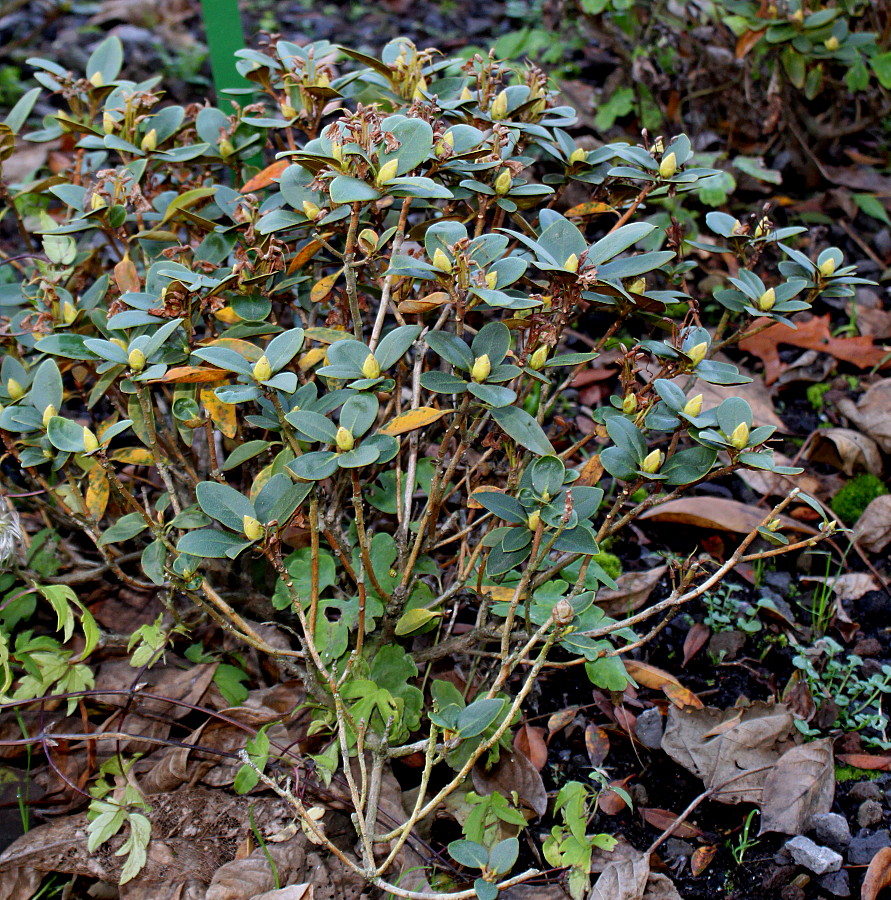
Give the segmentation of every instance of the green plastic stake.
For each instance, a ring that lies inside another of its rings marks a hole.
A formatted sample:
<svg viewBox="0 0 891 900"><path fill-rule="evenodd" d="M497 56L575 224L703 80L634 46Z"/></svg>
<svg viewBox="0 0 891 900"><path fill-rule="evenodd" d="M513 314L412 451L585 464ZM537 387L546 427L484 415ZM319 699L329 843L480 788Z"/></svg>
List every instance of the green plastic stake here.
<svg viewBox="0 0 891 900"><path fill-rule="evenodd" d="M202 0L202 9L214 84L218 102L222 100L223 90L248 87L249 83L237 72L234 53L245 47L245 40L238 0Z"/></svg>
<svg viewBox="0 0 891 900"><path fill-rule="evenodd" d="M245 47L245 38L238 0L201 0L202 10L214 85L218 104L222 104L225 90L249 87L251 83L237 72L235 52ZM262 154L258 153L245 160L248 166L262 168L263 164Z"/></svg>

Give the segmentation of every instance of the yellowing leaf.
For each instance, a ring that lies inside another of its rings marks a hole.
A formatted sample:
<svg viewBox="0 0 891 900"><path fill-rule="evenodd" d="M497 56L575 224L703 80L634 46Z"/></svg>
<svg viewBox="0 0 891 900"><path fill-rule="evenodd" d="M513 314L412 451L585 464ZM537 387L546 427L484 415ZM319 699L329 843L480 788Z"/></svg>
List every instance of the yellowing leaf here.
<svg viewBox="0 0 891 900"><path fill-rule="evenodd" d="M326 356L326 352L325 348L319 347L311 349L299 357L298 364L301 371L306 371L323 361Z"/></svg>
<svg viewBox="0 0 891 900"><path fill-rule="evenodd" d="M415 314L424 313L437 308L448 303L451 299L448 293L439 291L441 292L434 292L418 299L410 299L404 300L398 303L398 310L404 314Z"/></svg>
<svg viewBox="0 0 891 900"><path fill-rule="evenodd" d="M154 464L154 460L151 451L147 448L124 448L115 452L110 458L115 461L131 465L149 466Z"/></svg>
<svg viewBox="0 0 891 900"><path fill-rule="evenodd" d="M395 633L400 636L409 634L422 627L432 620L441 616L441 612L429 610L424 608L416 608L406 612L398 621L395 628Z"/></svg>
<svg viewBox="0 0 891 900"><path fill-rule="evenodd" d="M306 265L316 254L323 246L321 240L313 239L297 251L297 252L288 264L287 273L291 274Z"/></svg>
<svg viewBox="0 0 891 900"><path fill-rule="evenodd" d="M321 279L312 287L310 295L311 302L318 303L326 299L332 291L336 282L340 276L342 269L337 271Z"/></svg>
<svg viewBox="0 0 891 900"><path fill-rule="evenodd" d="M216 427L227 437L234 438L237 432L236 407L234 404L225 404L217 398L212 389L200 389L200 401Z"/></svg>
<svg viewBox="0 0 891 900"><path fill-rule="evenodd" d="M232 325L238 323L241 319L231 306L224 306L215 312L214 315L217 319L225 324Z"/></svg>
<svg viewBox="0 0 891 900"><path fill-rule="evenodd" d="M179 212L198 203L202 200L211 196L216 192L216 187L209 187L207 188L199 188L187 191L173 199L168 206L160 223L159 224L163 225L171 219Z"/></svg>
<svg viewBox="0 0 891 900"><path fill-rule="evenodd" d="M505 493L505 489L491 485L485 485L475 489L468 499L467 504L468 508L473 509L482 509L483 507L475 497L476 495L487 492Z"/></svg>
<svg viewBox="0 0 891 900"><path fill-rule="evenodd" d="M493 602L506 602L508 603L512 601L515 593L515 587L500 586L484 586L482 590L486 593L490 594Z"/></svg>
<svg viewBox="0 0 891 900"><path fill-rule="evenodd" d="M88 485L86 493L86 505L92 517L98 521L103 517L108 503L110 492L109 482L103 469L97 465L90 472L88 476Z"/></svg>
<svg viewBox="0 0 891 900"><path fill-rule="evenodd" d="M258 473L253 482L249 494L249 499L254 502L260 491L270 479L273 474L274 463L270 463Z"/></svg>
<svg viewBox="0 0 891 900"><path fill-rule="evenodd" d="M141 288L141 284L136 267L130 258L128 253L114 266L114 280L121 293L134 292L139 292Z"/></svg>
<svg viewBox="0 0 891 900"><path fill-rule="evenodd" d="M396 417L379 429L379 433L394 436L406 433L430 424L455 410L449 409L437 409L430 407L419 407Z"/></svg>
<svg viewBox="0 0 891 900"><path fill-rule="evenodd" d="M582 217L602 214L614 211L613 207L606 203L593 201L588 201L577 205L568 210L565 214L568 217Z"/></svg>
<svg viewBox="0 0 891 900"><path fill-rule="evenodd" d="M201 347L221 347L230 349L242 356L250 362L253 363L259 360L263 353L261 349L248 341L236 338L219 338L214 340L203 343Z"/></svg>

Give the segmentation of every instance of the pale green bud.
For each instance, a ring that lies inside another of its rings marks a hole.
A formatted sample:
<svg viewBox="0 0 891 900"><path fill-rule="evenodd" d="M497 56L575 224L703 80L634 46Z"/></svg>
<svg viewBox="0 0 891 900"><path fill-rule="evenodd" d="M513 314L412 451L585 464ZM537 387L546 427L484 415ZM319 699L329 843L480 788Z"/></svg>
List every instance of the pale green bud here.
<svg viewBox="0 0 891 900"><path fill-rule="evenodd" d="M85 451L87 453L93 452L99 449L99 442L95 434L88 428L85 427L83 429L83 439Z"/></svg>
<svg viewBox="0 0 891 900"><path fill-rule="evenodd" d="M263 537L264 531L262 524L254 517L249 515L244 515L242 522L243 532L248 539L252 541L256 541Z"/></svg>
<svg viewBox="0 0 891 900"><path fill-rule="evenodd" d="M372 379L379 377L381 373L380 365L373 354L369 353L364 362L362 368L362 373L365 378Z"/></svg>
<svg viewBox="0 0 891 900"><path fill-rule="evenodd" d="M18 400L25 394L25 390L21 384L14 378L9 378L6 386L8 394L12 400Z"/></svg>
<svg viewBox="0 0 891 900"><path fill-rule="evenodd" d="M272 375L271 366L267 358L264 354L254 365L252 370L252 374L255 380L260 382L268 380Z"/></svg>
<svg viewBox="0 0 891 900"><path fill-rule="evenodd" d="M661 467L665 457L663 451L656 449L648 454L641 463L641 470L649 474L654 474L658 472Z"/></svg>
<svg viewBox="0 0 891 900"><path fill-rule="evenodd" d="M836 269L836 262L835 258L830 256L821 263L819 267L819 270L822 276L827 278L832 276Z"/></svg>
<svg viewBox="0 0 891 900"><path fill-rule="evenodd" d="M578 271L579 265L579 258L577 254L573 253L565 260L563 267L566 270L574 273Z"/></svg>
<svg viewBox="0 0 891 900"><path fill-rule="evenodd" d="M487 379L491 372L492 366L488 354L484 354L476 358L471 371L471 379L477 383L482 383Z"/></svg>
<svg viewBox="0 0 891 900"><path fill-rule="evenodd" d="M743 450L748 444L750 432L749 426L745 422L741 422L736 426L729 439L732 446L738 450Z"/></svg>
<svg viewBox="0 0 891 900"><path fill-rule="evenodd" d="M356 443L353 435L347 428L340 426L337 431L335 442L339 450L346 452L351 451Z"/></svg>
<svg viewBox="0 0 891 900"><path fill-rule="evenodd" d="M434 253L432 263L435 269L446 274L452 273L453 264L448 255L444 252L442 248L437 247Z"/></svg>
<svg viewBox="0 0 891 900"><path fill-rule="evenodd" d="M760 310L767 312L774 307L776 300L776 293L773 286L765 291L757 301L757 305Z"/></svg>
<svg viewBox="0 0 891 900"><path fill-rule="evenodd" d="M157 147L157 130L153 128L146 133L142 139L140 146L143 152L149 152L155 150Z"/></svg>
<svg viewBox="0 0 891 900"><path fill-rule="evenodd" d="M697 366L705 357L708 351L708 343L703 341L688 350L687 354L693 367Z"/></svg>
<svg viewBox="0 0 891 900"><path fill-rule="evenodd" d="M677 157L675 153L671 152L664 157L660 163L659 168L660 177L667 179L675 175L678 169Z"/></svg>
<svg viewBox="0 0 891 900"><path fill-rule="evenodd" d="M509 169L504 168L497 177L494 186L497 195L504 195L508 193L512 184L512 177Z"/></svg>
<svg viewBox="0 0 891 900"><path fill-rule="evenodd" d="M381 166L377 176L377 183L382 185L387 183L397 176L398 168L398 159L392 159Z"/></svg>
<svg viewBox="0 0 891 900"><path fill-rule="evenodd" d="M688 400L683 409L683 413L688 416L694 418L700 415L703 403L703 394L699 394Z"/></svg>
<svg viewBox="0 0 891 900"><path fill-rule="evenodd" d="M128 365L133 372L140 372L144 369L147 360L144 352L138 348L134 348L128 352Z"/></svg>
<svg viewBox="0 0 891 900"><path fill-rule="evenodd" d="M529 367L535 371L540 371L544 366L548 357L548 348L546 345L542 345L534 351L530 358L528 363Z"/></svg>

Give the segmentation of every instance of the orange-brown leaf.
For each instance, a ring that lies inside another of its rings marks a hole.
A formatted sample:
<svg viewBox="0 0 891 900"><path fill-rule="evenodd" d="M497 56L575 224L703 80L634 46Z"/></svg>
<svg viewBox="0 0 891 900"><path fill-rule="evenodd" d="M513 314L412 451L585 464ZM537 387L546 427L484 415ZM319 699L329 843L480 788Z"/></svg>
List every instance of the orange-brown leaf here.
<svg viewBox="0 0 891 900"><path fill-rule="evenodd" d="M682 668L702 649L709 640L711 636L711 631L707 626L702 623L694 623L690 628L685 638L683 646L684 656L682 664Z"/></svg>
<svg viewBox="0 0 891 900"><path fill-rule="evenodd" d="M593 724L589 724L585 730L585 743L591 765L595 768L601 766L609 753L610 745L609 738L607 732L602 728Z"/></svg>
<svg viewBox="0 0 891 900"><path fill-rule="evenodd" d="M829 354L837 359L850 363L861 369L867 369L875 366L884 367L889 364L888 350L874 345L872 336L833 337L830 332L830 314L815 316L805 321L796 318L794 329L782 324L775 324L739 343L740 349L757 356L765 365L765 380L768 385L773 384L788 367L780 358L779 345L788 345ZM752 328L766 324L769 320L762 318L752 321Z"/></svg>
<svg viewBox="0 0 891 900"><path fill-rule="evenodd" d="M694 877L698 877L709 866L717 851L717 845L707 845L698 847L692 855L690 864L692 873Z"/></svg>
<svg viewBox="0 0 891 900"><path fill-rule="evenodd" d="M850 754L839 754L837 758L840 762L853 767L871 771L891 771L891 756L884 756L856 753Z"/></svg>
<svg viewBox="0 0 891 900"><path fill-rule="evenodd" d="M440 291L428 294L418 299L409 299L399 302L398 307L399 311L404 314L422 314L446 304L450 302L451 298L448 293Z"/></svg>
<svg viewBox="0 0 891 900"><path fill-rule="evenodd" d="M579 708L574 706L564 709L553 714L548 719L547 726L549 738L569 724L575 717Z"/></svg>
<svg viewBox="0 0 891 900"><path fill-rule="evenodd" d="M110 458L115 461L130 465L149 466L154 464L154 458L151 451L147 448L143 447L133 447L129 448L123 448L114 452Z"/></svg>
<svg viewBox="0 0 891 900"><path fill-rule="evenodd" d="M230 377L230 373L220 369L202 366L182 366L169 369L163 377L159 380L166 383L207 383L223 381Z"/></svg>
<svg viewBox="0 0 891 900"><path fill-rule="evenodd" d="M475 489L467 500L467 507L473 509L482 509L483 507L475 497L475 495L488 492L503 493L505 492L505 488L500 487L493 485L484 485Z"/></svg>
<svg viewBox="0 0 891 900"><path fill-rule="evenodd" d="M883 889L891 884L891 848L885 847L878 850L869 865L861 889L861 900L876 900Z"/></svg>
<svg viewBox="0 0 891 900"><path fill-rule="evenodd" d="M697 695L688 689L678 684L668 682L663 685L662 689L668 699L678 708L693 707L699 709L703 709L704 705Z"/></svg>
<svg viewBox="0 0 891 900"><path fill-rule="evenodd" d="M433 423L444 416L455 411L451 409L437 409L430 407L419 407L396 417L379 429L379 433L394 436L409 432Z"/></svg>
<svg viewBox="0 0 891 900"><path fill-rule="evenodd" d="M291 260L288 266L288 274L291 274L307 264L323 246L322 242L317 239L313 239L299 249Z"/></svg>
<svg viewBox="0 0 891 900"><path fill-rule="evenodd" d="M548 749L544 739L544 729L524 724L520 728L514 738L513 744L514 748L524 755L538 771L542 770L547 763Z"/></svg>
<svg viewBox="0 0 891 900"><path fill-rule="evenodd" d="M667 810L655 808L642 808L640 812L645 821L653 827L661 831L665 831L674 825L678 818L676 814ZM674 836L683 839L698 838L703 837L703 832L698 828L686 822L682 822L671 832Z"/></svg>
<svg viewBox="0 0 891 900"><path fill-rule="evenodd" d="M311 302L316 303L324 301L331 293L337 280L340 276L342 270L338 270L324 277L314 284L311 290L310 295Z"/></svg>
<svg viewBox="0 0 891 900"><path fill-rule="evenodd" d="M672 683L680 687L680 682L669 673L647 663L631 659L625 659L625 667L629 675L640 685L653 689L662 689L666 683Z"/></svg>
<svg viewBox="0 0 891 900"><path fill-rule="evenodd" d="M576 482L575 483L580 486L595 486L603 475L604 469L600 461L600 454L595 454L586 461Z"/></svg>
<svg viewBox="0 0 891 900"><path fill-rule="evenodd" d="M737 59L743 59L759 42L765 33L764 29L756 31L748 30L739 37L736 45L735 54Z"/></svg>
<svg viewBox="0 0 891 900"><path fill-rule="evenodd" d="M265 188L276 182L282 175L291 163L286 159L282 159L274 162L248 180L241 189L241 193L248 193Z"/></svg>
<svg viewBox="0 0 891 900"><path fill-rule="evenodd" d="M597 806L600 811L607 815L616 815L621 812L626 808L627 804L620 794L613 790L607 790L599 795L597 801ZM633 776L627 776L625 779L611 781L611 785L615 787L620 787L624 789Z"/></svg>

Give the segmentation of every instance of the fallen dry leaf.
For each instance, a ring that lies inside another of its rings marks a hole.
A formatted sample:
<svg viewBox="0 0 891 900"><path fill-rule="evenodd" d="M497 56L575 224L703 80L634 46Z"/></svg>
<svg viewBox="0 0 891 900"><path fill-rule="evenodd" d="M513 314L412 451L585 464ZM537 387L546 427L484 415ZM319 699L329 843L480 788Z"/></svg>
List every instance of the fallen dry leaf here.
<svg viewBox="0 0 891 900"><path fill-rule="evenodd" d="M779 346L784 344L825 353L863 369L881 366L889 350L874 345L872 338L867 336L845 337L833 337L830 332L830 314L815 316L807 320L795 319L796 329L778 323L740 342L739 348L756 356L764 363L764 377L767 385L773 384L788 366L780 360ZM752 326L756 328L769 322L764 317L752 321Z"/></svg>
<svg viewBox="0 0 891 900"><path fill-rule="evenodd" d="M886 378L868 387L863 395L856 403L847 397L842 397L836 405L841 414L863 432L868 435L887 453L891 453L891 378Z"/></svg>
<svg viewBox="0 0 891 900"><path fill-rule="evenodd" d="M578 707L570 707L552 714L548 719L547 726L549 738L572 722L578 711Z"/></svg>
<svg viewBox="0 0 891 900"><path fill-rule="evenodd" d="M761 378L755 376L750 383L733 386L733 395L747 401L752 409L755 424L774 426L781 432L787 431L786 425L775 411L774 399ZM726 387L712 384L698 379L687 392L690 397L700 393L703 395L703 409L719 406L728 396ZM731 362L730 359L719 354L714 358L719 361ZM751 373L738 365L741 375L751 375Z"/></svg>
<svg viewBox="0 0 891 900"><path fill-rule="evenodd" d="M891 771L891 756L881 756L868 754L854 753L848 754L839 754L837 758L841 762L846 765L871 771Z"/></svg>
<svg viewBox="0 0 891 900"><path fill-rule="evenodd" d="M711 631L707 626L702 623L694 623L690 628L685 638L683 648L684 656L681 667L685 667L690 660L707 644L711 636Z"/></svg>
<svg viewBox="0 0 891 900"><path fill-rule="evenodd" d="M869 864L861 889L861 900L876 900L883 889L891 884L891 848L886 847L879 849Z"/></svg>
<svg viewBox="0 0 891 900"><path fill-rule="evenodd" d="M607 732L602 728L593 724L589 724L585 730L585 744L591 765L596 768L602 765L608 755L610 748L610 742Z"/></svg>
<svg viewBox="0 0 891 900"><path fill-rule="evenodd" d="M604 814L612 816L618 814L624 810L627 805L626 801L618 791L609 789L601 792L597 798L597 809ZM624 777L626 778L614 780L610 782L610 787L625 789L633 776Z"/></svg>
<svg viewBox="0 0 891 900"><path fill-rule="evenodd" d="M601 607L608 616L620 616L636 610L644 605L661 578L667 571L667 566L660 566L650 570L625 573L617 579L618 589L614 591L607 589L598 590L595 601L597 605Z"/></svg>
<svg viewBox="0 0 891 900"><path fill-rule="evenodd" d="M514 738L513 746L529 760L538 771L542 770L547 763L548 753L547 745L544 739L544 729L523 724L517 732Z"/></svg>
<svg viewBox="0 0 891 900"><path fill-rule="evenodd" d="M874 575L867 572L844 573L837 576L802 576L802 582L815 582L829 585L840 601L853 600L858 600L867 592L880 589L880 585Z"/></svg>
<svg viewBox="0 0 891 900"><path fill-rule="evenodd" d="M881 475L883 471L883 462L877 443L862 432L844 428L818 429L814 434L807 455L808 459L815 462L825 462L838 468L850 477L858 467L876 475Z"/></svg>
<svg viewBox="0 0 891 900"><path fill-rule="evenodd" d="M831 810L835 789L834 759L831 739L827 738L794 747L781 756L768 774L764 782L762 797L760 833L775 832L791 835L803 834L809 830L814 816Z"/></svg>
<svg viewBox="0 0 891 900"><path fill-rule="evenodd" d="M694 877L698 877L708 867L715 855L718 849L717 845L698 846L692 855L690 860L691 872Z"/></svg>
<svg viewBox="0 0 891 900"><path fill-rule="evenodd" d="M674 826L678 818L677 814L667 810L656 808L640 808L640 813L643 819L651 826L663 832ZM682 839L691 839L704 837L702 830L687 822L681 822L672 831L673 836Z"/></svg>
<svg viewBox="0 0 891 900"><path fill-rule="evenodd" d="M709 496L681 497L654 507L641 514L640 519L661 522L675 523L732 532L740 534L748 534L760 525L767 513L767 509L758 509L739 501ZM817 533L813 528L789 517L781 516L782 527L811 534Z"/></svg>
<svg viewBox="0 0 891 900"><path fill-rule="evenodd" d="M475 766L472 773L474 789L479 795L487 795L498 792L508 797L515 791L521 802L539 816L543 816L547 809L547 793L541 776L535 766L520 752L506 753L502 752L498 761L487 771L480 763Z"/></svg>
<svg viewBox="0 0 891 900"><path fill-rule="evenodd" d="M793 718L785 706L759 701L744 709L721 710L709 707L702 709L669 707L662 747L672 759L702 780L706 788L715 790L714 799L723 803L760 803L762 786L769 770L791 744ZM734 723L725 730L717 731L728 722Z"/></svg>
<svg viewBox="0 0 891 900"><path fill-rule="evenodd" d="M681 900L680 896L670 880L666 876L650 872L650 864L647 855L628 847L627 853L620 858L610 862L604 867L586 900Z"/></svg>
<svg viewBox="0 0 891 900"><path fill-rule="evenodd" d="M691 707L702 709L704 705L697 695L687 688L681 685L668 682L664 685L662 689L664 693L671 703L678 708Z"/></svg>
<svg viewBox="0 0 891 900"><path fill-rule="evenodd" d="M647 663L632 659L626 659L625 664L626 670L639 685L658 690L663 688L666 683L672 683L681 687L679 680L669 673Z"/></svg>
<svg viewBox="0 0 891 900"><path fill-rule="evenodd" d="M869 552L876 553L882 552L891 541L891 495L884 495L874 499L859 518L853 530L853 538L858 541L861 547Z"/></svg>

